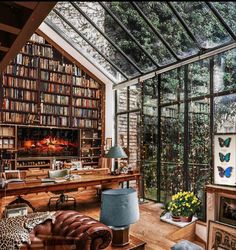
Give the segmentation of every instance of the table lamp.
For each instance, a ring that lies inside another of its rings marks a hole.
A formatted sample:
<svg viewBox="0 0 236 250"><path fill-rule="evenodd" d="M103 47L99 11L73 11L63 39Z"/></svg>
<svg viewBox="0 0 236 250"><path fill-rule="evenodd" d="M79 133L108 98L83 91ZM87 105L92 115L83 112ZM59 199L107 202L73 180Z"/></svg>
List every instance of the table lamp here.
<svg viewBox="0 0 236 250"><path fill-rule="evenodd" d="M109 150L106 156L104 157L109 158L116 158L114 159L123 158L128 158L127 154L124 151L121 146L115 145L116 146L112 146ZM118 163L119 162L115 161L115 170L118 169Z"/></svg>
<svg viewBox="0 0 236 250"><path fill-rule="evenodd" d="M100 221L108 226L112 229L113 235L112 246L123 246L129 243L129 225L134 223L139 220L139 208L137 192L133 189L129 188L130 189L117 189L109 190L102 192L102 195L101 202L102 200L100 216Z"/></svg>

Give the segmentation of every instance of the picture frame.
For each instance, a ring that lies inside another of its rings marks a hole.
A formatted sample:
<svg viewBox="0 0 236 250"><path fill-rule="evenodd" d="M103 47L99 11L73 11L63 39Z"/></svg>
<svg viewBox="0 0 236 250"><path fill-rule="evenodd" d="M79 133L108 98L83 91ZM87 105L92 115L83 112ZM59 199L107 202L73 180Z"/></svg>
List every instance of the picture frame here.
<svg viewBox="0 0 236 250"><path fill-rule="evenodd" d="M221 222L211 221L211 219L208 223L208 233L207 246L207 250L236 250L236 227L232 226L233 225L228 225Z"/></svg>
<svg viewBox="0 0 236 250"><path fill-rule="evenodd" d="M236 186L236 170L235 172L236 164L236 134L234 133L224 133L226 134L218 133L220 134L215 134L214 139L214 184L219 185L232 186Z"/></svg>
<svg viewBox="0 0 236 250"><path fill-rule="evenodd" d="M236 198L234 199L235 198L223 197L224 196L220 197L220 206L219 221L225 223L229 224L233 226L236 226Z"/></svg>

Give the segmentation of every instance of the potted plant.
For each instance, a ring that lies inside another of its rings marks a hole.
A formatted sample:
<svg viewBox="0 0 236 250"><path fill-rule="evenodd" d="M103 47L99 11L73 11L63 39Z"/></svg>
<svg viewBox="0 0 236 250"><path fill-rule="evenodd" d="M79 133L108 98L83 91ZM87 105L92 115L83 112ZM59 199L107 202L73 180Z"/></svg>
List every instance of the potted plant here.
<svg viewBox="0 0 236 250"><path fill-rule="evenodd" d="M192 221L192 217L196 212L198 210L201 203L200 201L194 193L189 191L190 192L185 191L183 192L179 192L171 197L173 198L169 204L168 210L171 212L173 221L174 220L175 222L176 220L175 216L180 216L180 217L179 221L186 222L190 222Z"/></svg>
<svg viewBox="0 0 236 250"><path fill-rule="evenodd" d="M180 217L181 211L178 205L175 201L173 201L173 200L169 202L168 206L168 210L171 214L172 220L178 222L180 221Z"/></svg>

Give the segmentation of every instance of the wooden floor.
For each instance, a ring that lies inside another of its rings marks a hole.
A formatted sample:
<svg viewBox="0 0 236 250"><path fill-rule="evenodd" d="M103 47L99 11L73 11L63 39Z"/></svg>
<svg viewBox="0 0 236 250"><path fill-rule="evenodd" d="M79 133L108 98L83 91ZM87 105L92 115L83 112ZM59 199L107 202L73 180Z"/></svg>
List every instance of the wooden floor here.
<svg viewBox="0 0 236 250"><path fill-rule="evenodd" d="M177 227L164 222L160 222L160 215L162 210L158 204L151 202L140 204L140 211L141 217L139 221L131 226L131 233L141 239L147 242L146 250L169 250L175 243L170 236L177 233L176 232L181 229ZM70 193L70 196L76 196L77 201L77 211L92 217L99 220L100 203L96 195L96 190L92 189L88 189L86 190L82 190L76 195L76 193ZM53 195L49 193L42 193L35 195L28 195L23 197L30 200L33 206L39 211L46 211L48 199ZM8 204L14 197L7 197L2 200L1 209L1 213L4 209L4 206ZM193 235L190 237L194 237Z"/></svg>

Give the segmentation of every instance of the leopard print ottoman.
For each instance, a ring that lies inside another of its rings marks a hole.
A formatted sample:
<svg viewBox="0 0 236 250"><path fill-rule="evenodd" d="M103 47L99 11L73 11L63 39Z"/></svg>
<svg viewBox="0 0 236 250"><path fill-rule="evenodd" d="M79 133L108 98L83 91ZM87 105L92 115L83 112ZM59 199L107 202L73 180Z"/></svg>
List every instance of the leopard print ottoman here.
<svg viewBox="0 0 236 250"><path fill-rule="evenodd" d="M36 213L32 213L26 216L20 216L8 218L0 220L0 249L3 250L11 250L20 249L24 242L25 243L31 244L29 235L32 230L36 225L40 224L49 219L51 219L54 224L55 218L55 212L38 212Z"/></svg>

